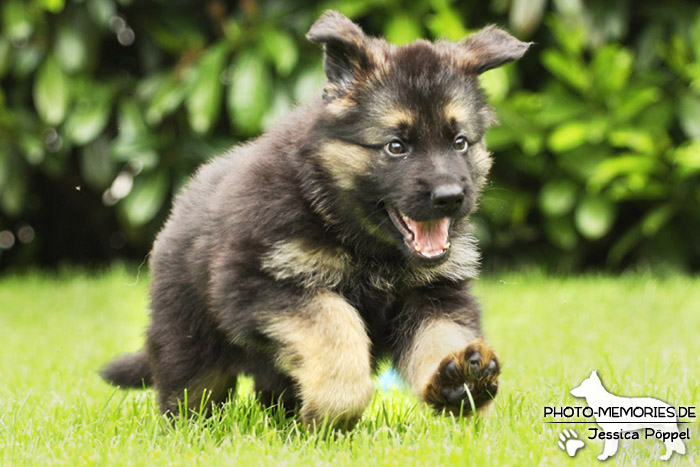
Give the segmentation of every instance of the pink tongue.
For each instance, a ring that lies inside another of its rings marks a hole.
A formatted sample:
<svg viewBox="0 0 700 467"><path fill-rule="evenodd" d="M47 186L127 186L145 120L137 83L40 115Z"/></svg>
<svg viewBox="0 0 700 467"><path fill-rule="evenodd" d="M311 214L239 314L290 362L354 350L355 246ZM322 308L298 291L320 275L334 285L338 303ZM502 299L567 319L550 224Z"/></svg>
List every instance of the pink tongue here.
<svg viewBox="0 0 700 467"><path fill-rule="evenodd" d="M447 248L449 221L448 217L442 219L430 221L422 222L415 221L411 219L405 219L408 226L414 234L413 246L416 250L423 253L434 254L440 253Z"/></svg>

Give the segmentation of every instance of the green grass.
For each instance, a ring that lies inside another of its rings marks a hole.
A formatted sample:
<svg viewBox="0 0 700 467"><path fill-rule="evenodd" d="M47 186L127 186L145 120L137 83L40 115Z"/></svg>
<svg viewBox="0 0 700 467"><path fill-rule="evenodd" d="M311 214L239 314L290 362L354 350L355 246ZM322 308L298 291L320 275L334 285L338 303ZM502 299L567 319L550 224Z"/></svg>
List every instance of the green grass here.
<svg viewBox="0 0 700 467"><path fill-rule="evenodd" d="M536 274L514 274L485 278L477 282L476 291L486 310L484 322L488 338L504 362L499 395L493 408L482 417L463 419L435 415L403 391L379 391L354 432L347 435L308 434L278 413L261 411L252 394L250 380L243 381L234 400L212 419L195 419L172 429L158 414L152 391L118 391L103 383L95 373L98 367L116 354L140 348L147 319L147 280L118 269L98 277L72 272L53 278L36 273L0 279L0 464L124 464L235 465L331 463L341 465L597 465L596 455L602 450L602 440L590 441L571 461L556 445L559 430L574 425L550 425L542 422L544 405L580 405L567 392L596 368L609 389L619 394L654 396L676 405L697 405L699 400L700 352L700 279L680 276L657 278L644 276L552 278ZM662 443L651 439L622 443L619 453L608 462L628 465L665 464L657 459L663 451ZM697 423L693 423L685 457L674 454L670 465L690 465L698 461ZM577 425L581 434L587 425Z"/></svg>

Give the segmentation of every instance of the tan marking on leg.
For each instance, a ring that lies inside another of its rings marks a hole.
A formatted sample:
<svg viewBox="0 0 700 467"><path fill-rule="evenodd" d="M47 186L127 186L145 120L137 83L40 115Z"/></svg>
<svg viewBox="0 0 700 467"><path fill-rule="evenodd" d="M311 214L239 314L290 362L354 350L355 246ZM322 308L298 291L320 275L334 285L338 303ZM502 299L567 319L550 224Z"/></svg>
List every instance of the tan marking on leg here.
<svg viewBox="0 0 700 467"><path fill-rule="evenodd" d="M267 331L274 339L282 343L283 348L278 358L278 365L298 383L299 396L302 401L301 416L305 423L321 422L324 417L344 423L352 423L358 419L371 399L374 387L371 377L370 341L358 312L339 295L329 292L323 292L316 295L298 314L273 317Z"/></svg>
<svg viewBox="0 0 700 467"><path fill-rule="evenodd" d="M416 394L422 397L430 380L445 357L454 352L462 351L476 336L473 332L463 326L444 318L438 318L422 324L414 338L410 349L399 362L400 369Z"/></svg>

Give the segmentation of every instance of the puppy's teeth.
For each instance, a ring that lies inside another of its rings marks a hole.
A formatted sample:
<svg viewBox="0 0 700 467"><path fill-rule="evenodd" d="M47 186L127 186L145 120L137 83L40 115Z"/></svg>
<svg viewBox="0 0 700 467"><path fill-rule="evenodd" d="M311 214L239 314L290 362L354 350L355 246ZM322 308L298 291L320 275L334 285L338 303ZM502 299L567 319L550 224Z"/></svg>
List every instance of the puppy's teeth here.
<svg viewBox="0 0 700 467"><path fill-rule="evenodd" d="M446 250L450 248L451 244L450 242L447 242L445 246L444 250Z"/></svg>
<svg viewBox="0 0 700 467"><path fill-rule="evenodd" d="M414 246L415 251L420 253L422 251L420 247L418 246Z"/></svg>

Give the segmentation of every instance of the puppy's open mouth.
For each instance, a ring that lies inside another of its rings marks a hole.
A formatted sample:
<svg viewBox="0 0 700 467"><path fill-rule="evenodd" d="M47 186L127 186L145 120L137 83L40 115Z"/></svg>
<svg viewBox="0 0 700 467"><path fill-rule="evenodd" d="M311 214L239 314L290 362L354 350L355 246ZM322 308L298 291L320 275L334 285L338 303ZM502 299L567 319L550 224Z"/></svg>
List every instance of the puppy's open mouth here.
<svg viewBox="0 0 700 467"><path fill-rule="evenodd" d="M387 211L391 220L395 226L403 236L405 242L414 254L420 258L434 260L442 257L446 254L450 247L449 238L450 217L446 217L440 219L421 222L410 218L395 207L391 206L387 206Z"/></svg>

